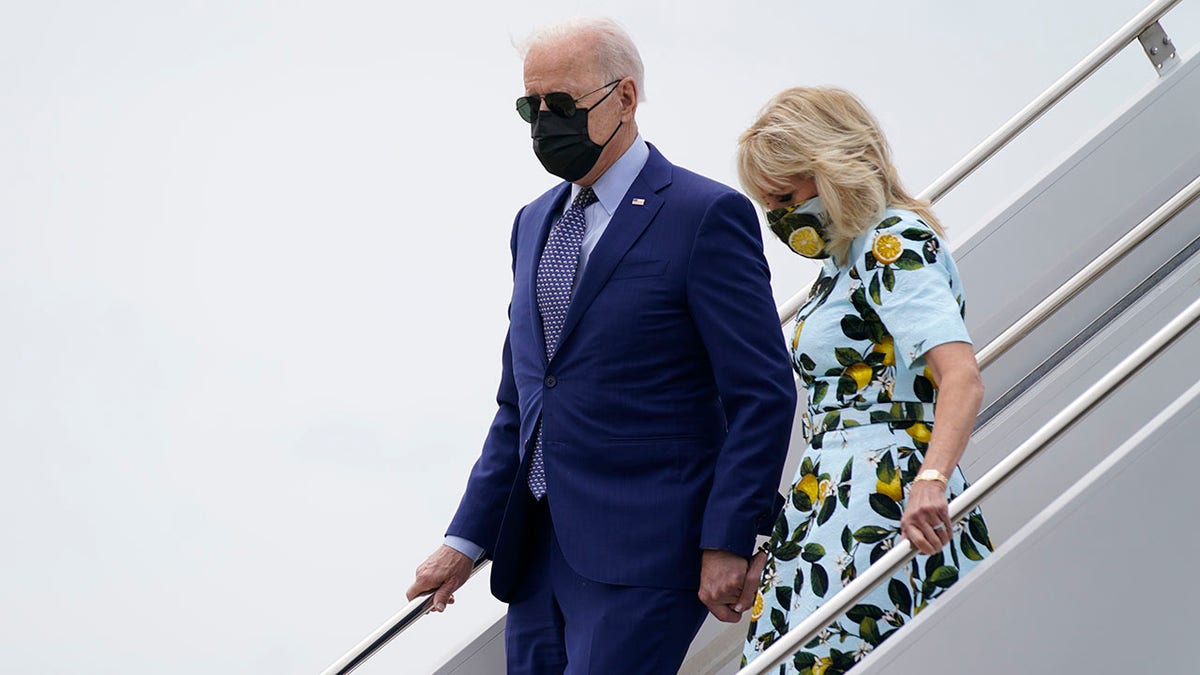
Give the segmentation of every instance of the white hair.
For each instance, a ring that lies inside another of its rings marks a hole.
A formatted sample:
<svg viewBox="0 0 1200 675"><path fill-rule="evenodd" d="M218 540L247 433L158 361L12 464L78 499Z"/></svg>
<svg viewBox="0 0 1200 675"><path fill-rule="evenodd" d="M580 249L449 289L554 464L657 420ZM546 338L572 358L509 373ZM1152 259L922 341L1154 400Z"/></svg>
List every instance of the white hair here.
<svg viewBox="0 0 1200 675"><path fill-rule="evenodd" d="M533 47L546 43L569 42L584 36L593 36L597 39L596 64L606 82L626 78L632 78L636 86L639 101L645 100L644 73L643 63L637 48L627 31L612 19L577 17L544 26L535 30L524 40L514 45L523 59Z"/></svg>

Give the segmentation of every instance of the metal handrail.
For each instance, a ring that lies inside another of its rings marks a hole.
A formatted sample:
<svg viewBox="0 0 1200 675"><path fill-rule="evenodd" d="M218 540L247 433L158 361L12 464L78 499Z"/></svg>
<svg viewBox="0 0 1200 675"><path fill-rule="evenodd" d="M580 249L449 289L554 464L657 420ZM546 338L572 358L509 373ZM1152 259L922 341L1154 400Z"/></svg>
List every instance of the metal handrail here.
<svg viewBox="0 0 1200 675"><path fill-rule="evenodd" d="M1156 0L1127 23L1051 86L936 180L919 195L919 199L936 202L989 159L1109 60L1137 38L1139 34L1182 0ZM802 291L794 295L778 307L781 324L790 320L804 303L808 293Z"/></svg>
<svg viewBox="0 0 1200 675"><path fill-rule="evenodd" d="M433 602L433 592L428 592L415 598L362 641L323 671L321 675L347 675L370 658L380 649L431 610ZM481 560L476 562L471 574L472 577L491 563L487 560Z"/></svg>
<svg viewBox="0 0 1200 675"><path fill-rule="evenodd" d="M951 522L957 523L964 518L998 487L1025 465L1149 361L1159 354L1200 319L1200 298L1174 319L1043 426L1036 433L949 504ZM757 658L739 671L737 675L761 675L784 663L794 652L817 636L821 631L869 593L877 584L890 577L917 554L908 539L902 539L886 554L828 601L778 639Z"/></svg>
<svg viewBox="0 0 1200 675"><path fill-rule="evenodd" d="M1183 0L1155 0L1062 77L919 194L920 199L936 202L989 159L1163 15ZM1151 233L1189 204L1200 194L1199 177L1101 255L1107 262L1103 265L1097 264L1098 259L1078 273L1015 324L982 349L977 356L981 369L1006 351L1066 301L1092 282L1104 266L1119 259ZM429 611L432 605L432 592L416 598L324 671L321 675L347 675ZM777 307L781 325L786 324L806 301L807 293L802 290ZM872 570L884 564L894 554L911 546L904 540L853 583L816 611L819 613L860 582L872 577ZM490 565L490 560L476 561L471 577ZM753 663L761 662L768 652ZM738 674L753 672L747 668ZM955 503L969 494L969 489ZM839 614L831 614L830 622Z"/></svg>
<svg viewBox="0 0 1200 675"><path fill-rule="evenodd" d="M1095 259L978 352L976 356L980 369L986 367L1040 324L1065 303L1089 285L1109 267L1118 261L1147 237L1188 206L1200 196L1200 175L1153 212Z"/></svg>

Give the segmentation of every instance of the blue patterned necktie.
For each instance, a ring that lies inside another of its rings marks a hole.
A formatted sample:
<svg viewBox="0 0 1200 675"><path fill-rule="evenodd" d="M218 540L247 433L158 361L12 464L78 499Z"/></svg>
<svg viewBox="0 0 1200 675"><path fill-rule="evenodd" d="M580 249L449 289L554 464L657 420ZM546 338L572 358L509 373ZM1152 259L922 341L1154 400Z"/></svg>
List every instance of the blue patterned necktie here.
<svg viewBox="0 0 1200 675"><path fill-rule="evenodd" d="M552 359L556 351L574 287L583 238L586 231L585 208L598 200L591 187L585 187L578 194L571 205L551 228L538 266L536 282L536 297L541 318L547 359ZM535 498L540 501L547 491L543 457L542 425L539 419L536 431L536 438L528 476L528 485Z"/></svg>

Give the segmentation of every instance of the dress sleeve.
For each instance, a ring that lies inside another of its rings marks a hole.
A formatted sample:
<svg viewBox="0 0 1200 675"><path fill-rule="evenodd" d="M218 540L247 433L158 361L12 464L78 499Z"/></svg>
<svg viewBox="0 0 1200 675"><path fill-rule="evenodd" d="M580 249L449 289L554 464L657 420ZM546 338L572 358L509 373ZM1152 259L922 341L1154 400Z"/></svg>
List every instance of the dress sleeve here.
<svg viewBox="0 0 1200 675"><path fill-rule="evenodd" d="M867 237L866 245L854 265L865 288L867 301L876 312L894 341L894 352L907 368L921 367L925 353L935 346L950 342L972 343L964 322L965 306L956 268L948 251L942 248L940 238L928 225L914 216L891 216L882 221Z"/></svg>

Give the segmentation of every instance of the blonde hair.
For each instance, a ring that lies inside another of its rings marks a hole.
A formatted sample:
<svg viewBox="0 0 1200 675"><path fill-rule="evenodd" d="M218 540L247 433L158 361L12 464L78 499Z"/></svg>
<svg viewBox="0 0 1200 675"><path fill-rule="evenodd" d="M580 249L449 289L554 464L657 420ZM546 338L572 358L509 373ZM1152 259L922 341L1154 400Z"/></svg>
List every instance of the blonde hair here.
<svg viewBox="0 0 1200 675"><path fill-rule="evenodd" d="M853 239L877 224L885 208L896 207L913 211L940 235L944 233L928 202L911 196L902 185L890 157L890 148L877 121L856 97L845 90L829 87L798 87L781 91L763 107L757 120L739 137L737 154L738 172L743 188L761 202L763 195L778 193L781 185L796 178L813 178L822 204L829 217L830 252L839 263L844 263Z"/></svg>

